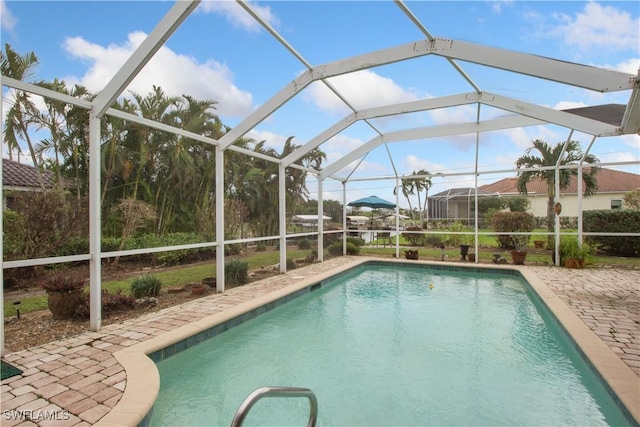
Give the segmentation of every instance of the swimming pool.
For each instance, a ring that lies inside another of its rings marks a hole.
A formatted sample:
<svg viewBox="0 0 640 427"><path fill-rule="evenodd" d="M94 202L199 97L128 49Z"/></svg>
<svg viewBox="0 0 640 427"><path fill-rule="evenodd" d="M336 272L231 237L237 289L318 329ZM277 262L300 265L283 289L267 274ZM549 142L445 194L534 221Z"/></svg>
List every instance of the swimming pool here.
<svg viewBox="0 0 640 427"><path fill-rule="evenodd" d="M228 425L242 399L256 388L267 385L311 387L319 398L319 425L477 425L552 424L625 425L629 423L607 391L527 285L512 272L496 274L456 271L433 267L372 265L361 268L324 283L321 288L158 363L162 385L149 425ZM266 399L255 405L246 424L280 425L303 424L308 416L308 403L301 399Z"/></svg>

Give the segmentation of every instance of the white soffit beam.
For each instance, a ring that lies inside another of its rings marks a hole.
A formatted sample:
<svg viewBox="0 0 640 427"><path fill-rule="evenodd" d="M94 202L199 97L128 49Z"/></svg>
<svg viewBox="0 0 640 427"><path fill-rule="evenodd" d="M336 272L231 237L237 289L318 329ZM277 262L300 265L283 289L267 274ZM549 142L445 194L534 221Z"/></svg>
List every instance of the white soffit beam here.
<svg viewBox="0 0 640 427"><path fill-rule="evenodd" d="M97 116L102 116L135 77L175 31L197 6L201 0L191 0L189 1L177 1L169 11L135 51L96 97L93 102Z"/></svg>
<svg viewBox="0 0 640 427"><path fill-rule="evenodd" d="M299 159L357 121L373 118L390 116L434 109L450 107L474 103L482 99L482 95L474 92L427 99L371 108L352 113L336 123L288 155L283 160L283 164L287 166Z"/></svg>
<svg viewBox="0 0 640 427"><path fill-rule="evenodd" d="M544 121L524 116L510 116L491 120L458 124L448 124L436 126L410 129L388 133L380 137L376 137L342 157L342 158L324 168L320 174L321 180L329 177L346 166L384 143L388 143L421 139L451 136L481 132L509 129L517 127L521 127L548 124Z"/></svg>
<svg viewBox="0 0 640 427"><path fill-rule="evenodd" d="M612 136L620 134L620 130L617 126L584 117L574 114L537 105L494 94L486 94L481 103L519 114L539 119L554 124L596 136Z"/></svg>
<svg viewBox="0 0 640 427"><path fill-rule="evenodd" d="M631 74L610 70L514 51L449 39L438 38L434 40L430 49L430 53L448 58L453 58L540 78L592 90L600 92L606 92L633 89L635 76Z"/></svg>

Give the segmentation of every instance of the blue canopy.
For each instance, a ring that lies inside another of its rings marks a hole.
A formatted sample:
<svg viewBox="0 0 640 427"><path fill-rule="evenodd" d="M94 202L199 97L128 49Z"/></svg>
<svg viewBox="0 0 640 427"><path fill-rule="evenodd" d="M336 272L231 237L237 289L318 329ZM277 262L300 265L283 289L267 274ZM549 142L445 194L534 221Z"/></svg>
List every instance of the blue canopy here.
<svg viewBox="0 0 640 427"><path fill-rule="evenodd" d="M384 208L391 209L396 207L396 204L382 199L374 195L367 197L350 202L347 206L359 207L380 208Z"/></svg>

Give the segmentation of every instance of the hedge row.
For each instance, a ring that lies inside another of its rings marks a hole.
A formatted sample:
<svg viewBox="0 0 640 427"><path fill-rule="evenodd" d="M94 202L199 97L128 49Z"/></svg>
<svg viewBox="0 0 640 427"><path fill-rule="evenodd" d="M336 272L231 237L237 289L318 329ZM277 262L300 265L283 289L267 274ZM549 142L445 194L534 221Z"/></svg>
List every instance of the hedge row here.
<svg viewBox="0 0 640 427"><path fill-rule="evenodd" d="M640 232L640 211L626 210L594 210L594 211L583 211L583 231L588 232L617 233L636 233ZM597 248L617 255L625 256L640 257L640 237L604 236L589 236L588 241L591 245L597 246Z"/></svg>

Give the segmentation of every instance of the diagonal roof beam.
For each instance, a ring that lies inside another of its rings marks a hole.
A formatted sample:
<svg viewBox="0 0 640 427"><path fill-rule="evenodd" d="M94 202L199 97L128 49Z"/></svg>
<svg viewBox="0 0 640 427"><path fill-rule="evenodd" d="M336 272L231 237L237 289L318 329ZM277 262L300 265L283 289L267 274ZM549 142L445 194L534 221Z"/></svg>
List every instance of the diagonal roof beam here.
<svg viewBox="0 0 640 427"><path fill-rule="evenodd" d="M446 124L437 126L417 128L391 132L373 139L344 156L339 160L329 165L320 172L320 178L325 179L360 157L385 143L451 136L473 133L509 129L516 127L521 127L546 124L544 121L526 116L510 116L476 123L475 121L461 124Z"/></svg>
<svg viewBox="0 0 640 427"><path fill-rule="evenodd" d="M407 16L420 30L427 38L427 39L431 41L436 40L433 36L405 4L402 0L394 0L396 4ZM481 89L479 87L463 69L458 65L456 61L448 57L447 60L460 75L474 88L476 92L481 92Z"/></svg>
<svg viewBox="0 0 640 427"><path fill-rule="evenodd" d="M505 110L545 121L549 123L554 124L596 136L614 136L620 134L620 128L611 124L570 113L521 101L498 95L484 93L488 96L483 97L482 103Z"/></svg>
<svg viewBox="0 0 640 427"><path fill-rule="evenodd" d="M236 0L239 5L248 13L261 25L300 62L309 70L313 68L311 64L298 52L266 21L256 12L253 9L246 0ZM352 105L333 84L324 79L320 81L341 100L351 111L355 112L356 110ZM372 124L365 120L365 121L373 130L379 134L383 134Z"/></svg>
<svg viewBox="0 0 640 427"><path fill-rule="evenodd" d="M264 120L290 99L314 81L352 72L423 56L430 54L428 50L430 42L422 40L417 42L410 43L366 54L356 56L326 64L317 66L305 72L291 82L232 129L220 139L220 145L223 150Z"/></svg>
<svg viewBox="0 0 640 427"><path fill-rule="evenodd" d="M480 96L474 92L473 93L461 94L395 104L391 105L371 108L354 113L347 116L322 132L311 140L283 158L282 163L287 166L302 157L354 123L359 120L395 115L427 110L467 104L478 102Z"/></svg>
<svg viewBox="0 0 640 427"><path fill-rule="evenodd" d="M177 1L174 5L153 30L135 51L96 97L93 102L96 113L98 117L102 116L135 77L175 31L197 6L201 0L190 0L188 1Z"/></svg>
<svg viewBox="0 0 640 427"><path fill-rule="evenodd" d="M601 92L606 92L633 89L635 76L627 73L599 68L510 50L502 49L456 40L436 38L430 49L432 54L462 60L557 82Z"/></svg>
<svg viewBox="0 0 640 427"><path fill-rule="evenodd" d="M449 39L438 38L432 41L423 40L348 58L315 67L307 71L291 82L220 139L220 146L224 149L251 130L312 82L339 75L432 54L445 57L463 60L575 86L601 92L634 89L635 75L609 70L502 49L490 47Z"/></svg>

